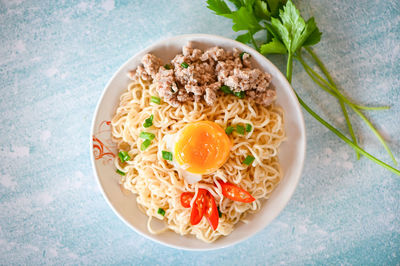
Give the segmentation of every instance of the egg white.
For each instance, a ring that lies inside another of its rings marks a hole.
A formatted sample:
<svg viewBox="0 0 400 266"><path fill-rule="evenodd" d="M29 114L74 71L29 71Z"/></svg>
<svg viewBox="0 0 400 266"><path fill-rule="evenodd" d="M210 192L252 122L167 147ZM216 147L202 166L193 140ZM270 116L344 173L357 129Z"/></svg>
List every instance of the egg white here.
<svg viewBox="0 0 400 266"><path fill-rule="evenodd" d="M178 139L178 133L174 134L164 136L164 140L166 144L166 149L173 154L173 160L169 163L172 163L180 174L182 175L189 184L192 184L198 182L202 179L202 175L201 174L197 174L191 173L185 170L189 167L186 165L182 165L177 162L174 157L175 151L175 145Z"/></svg>

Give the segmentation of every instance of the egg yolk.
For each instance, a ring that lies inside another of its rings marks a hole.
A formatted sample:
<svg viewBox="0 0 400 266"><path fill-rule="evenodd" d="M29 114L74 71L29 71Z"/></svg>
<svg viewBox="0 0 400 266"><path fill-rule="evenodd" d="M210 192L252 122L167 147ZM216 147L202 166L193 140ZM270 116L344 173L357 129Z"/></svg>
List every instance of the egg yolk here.
<svg viewBox="0 0 400 266"><path fill-rule="evenodd" d="M184 170L191 173L200 174L208 174L215 171L223 165L228 158L230 149L232 145L229 138L221 126L211 121L200 121L187 124L184 128L182 128L178 134L178 139L174 148L174 157L178 164L180 164Z"/></svg>

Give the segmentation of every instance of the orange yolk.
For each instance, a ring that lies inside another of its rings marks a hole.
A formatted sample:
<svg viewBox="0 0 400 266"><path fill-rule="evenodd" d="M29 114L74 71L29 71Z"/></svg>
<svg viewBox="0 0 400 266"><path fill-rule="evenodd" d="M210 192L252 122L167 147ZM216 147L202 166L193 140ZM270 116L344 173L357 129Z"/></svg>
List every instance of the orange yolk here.
<svg viewBox="0 0 400 266"><path fill-rule="evenodd" d="M178 134L178 139L175 145L174 152L174 157L178 164L180 164L184 170L191 173L200 174L208 174L215 171L223 165L228 158L230 149L232 144L225 132L218 124L210 121L200 121L187 124L184 128L182 128Z"/></svg>

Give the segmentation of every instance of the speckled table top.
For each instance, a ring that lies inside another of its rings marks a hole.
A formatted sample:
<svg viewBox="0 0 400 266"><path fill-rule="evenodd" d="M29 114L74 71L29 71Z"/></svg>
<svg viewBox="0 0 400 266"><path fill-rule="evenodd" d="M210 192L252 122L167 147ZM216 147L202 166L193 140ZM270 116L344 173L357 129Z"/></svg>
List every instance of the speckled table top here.
<svg viewBox="0 0 400 266"><path fill-rule="evenodd" d="M89 140L91 119L97 102L106 83L123 62L143 48L164 37L188 33L208 33L233 38L237 35L231 30L231 22L211 14L203 1L121 1L117 0L91 1L45 1L1 0L0 8L0 264L215 264L219 265L290 264L400 264L400 177L395 175L363 158L358 161L350 148L305 112L307 135L307 157L301 181L293 197L282 213L263 231L243 243L221 250L200 253L175 250L152 242L135 233L119 220L103 199L92 172L89 154ZM400 1L343 1L294 1L305 17L314 16L323 34L322 42L314 47L346 94L362 103L376 105L391 105L390 111L371 111L366 114L388 141L396 157L400 158ZM336 102L312 84L297 62L294 66L294 86L306 101L323 116L341 129L345 129L343 119ZM351 118L357 121L354 126L363 148L387 162L391 162L389 156L364 124L352 113ZM284 57L271 55L270 60L284 70Z"/></svg>

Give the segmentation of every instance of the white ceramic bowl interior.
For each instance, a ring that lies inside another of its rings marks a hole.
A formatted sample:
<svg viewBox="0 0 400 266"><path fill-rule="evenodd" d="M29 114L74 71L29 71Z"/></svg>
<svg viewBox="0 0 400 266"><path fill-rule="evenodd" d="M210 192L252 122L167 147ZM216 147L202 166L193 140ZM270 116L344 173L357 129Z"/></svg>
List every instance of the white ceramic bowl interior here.
<svg viewBox="0 0 400 266"><path fill-rule="evenodd" d="M208 250L226 247L244 240L255 234L266 227L285 207L295 190L301 175L305 156L305 129L303 115L298 101L285 77L270 61L253 49L239 42L218 36L202 34L193 34L173 37L160 41L138 53L127 61L114 75L105 88L95 111L93 120L91 136L91 156L94 172L106 200L119 218L138 233L148 238L171 247L190 250ZM210 47L217 46L230 50L236 48L250 54L253 66L261 69L271 74L273 78L272 81L277 91L277 102L285 111L285 127L287 139L280 147L279 156L284 175L280 184L273 192L268 200L264 202L259 213L248 216L249 224L239 223L228 237L222 237L213 243L208 244L201 241L192 236L181 236L171 231L158 235L152 235L147 229L147 216L138 209L134 195L122 191L119 184L119 176L115 171L113 160L117 153L115 145L111 142L110 126L109 122L112 118L118 105L121 93L126 90L129 83L127 72L136 68L140 63L141 58L147 53L151 52L166 62L170 61L189 41L193 42L194 46L203 50Z"/></svg>

